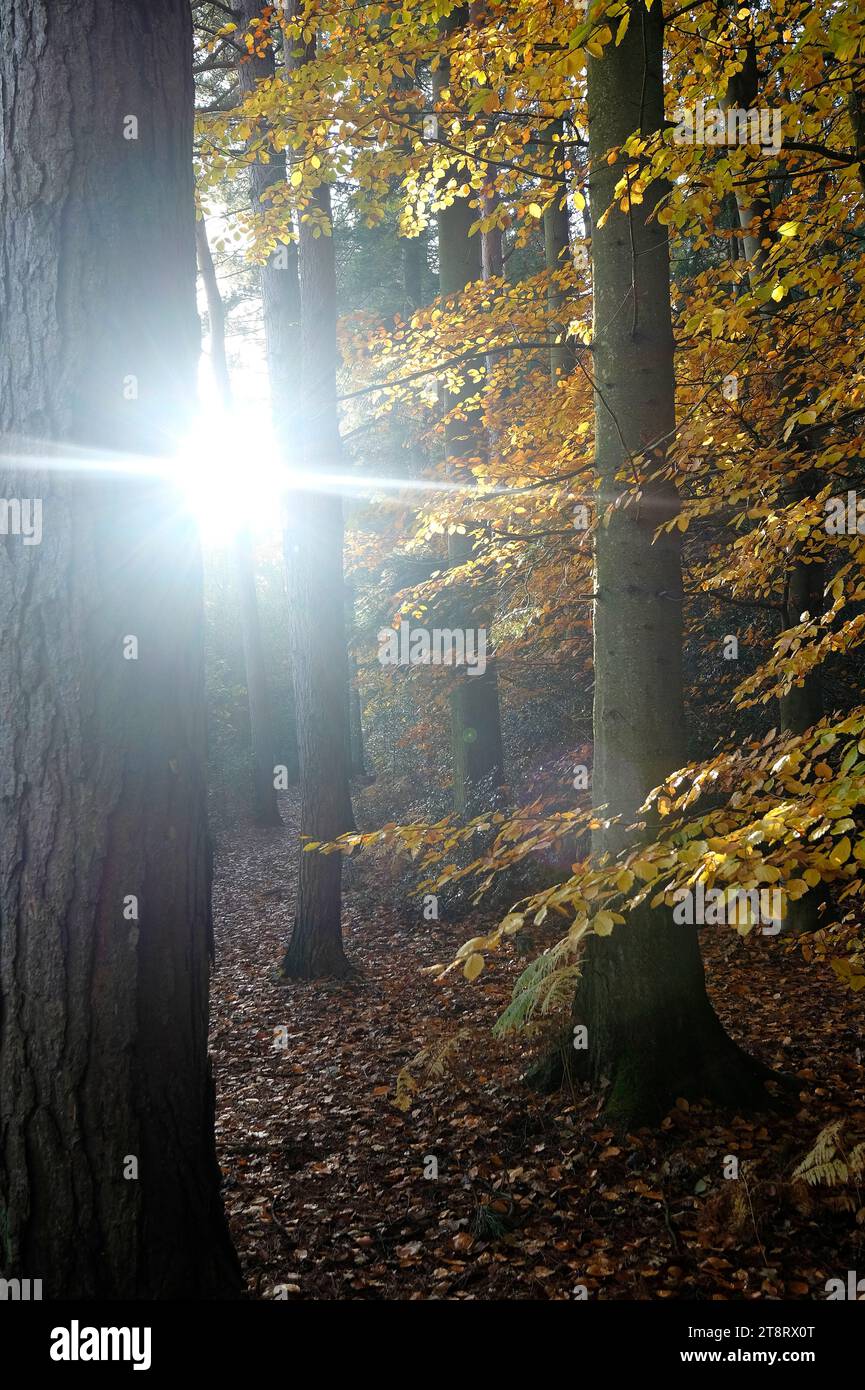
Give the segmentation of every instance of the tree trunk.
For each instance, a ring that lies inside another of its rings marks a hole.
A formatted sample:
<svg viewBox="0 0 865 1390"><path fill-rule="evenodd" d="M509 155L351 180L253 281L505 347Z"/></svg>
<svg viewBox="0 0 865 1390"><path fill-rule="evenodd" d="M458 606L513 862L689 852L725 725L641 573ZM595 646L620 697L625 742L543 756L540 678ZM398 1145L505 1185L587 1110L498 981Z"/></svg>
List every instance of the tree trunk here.
<svg viewBox="0 0 865 1390"><path fill-rule="evenodd" d="M238 592L250 723L253 787L253 808L256 824L263 827L275 827L283 824L278 805L274 783L276 745L270 688L264 655L255 578L254 552L250 535L245 527L236 533L234 544L235 569Z"/></svg>
<svg viewBox="0 0 865 1390"><path fill-rule="evenodd" d="M560 142L564 135L564 122L560 118L547 127L546 134L550 140L560 137L551 149L551 159L556 172L556 191L554 199L544 212L543 225L546 269L549 274L565 269L570 264L570 239L567 180L564 165L564 151ZM554 330L553 320L560 316L566 297L560 285L551 280L548 285L547 299L550 316L550 372L553 385L562 377L569 375L574 368L576 359L573 343L567 338L565 329Z"/></svg>
<svg viewBox="0 0 865 1390"><path fill-rule="evenodd" d="M351 776L369 782L374 780L366 770L363 729L363 712L358 683L358 667L355 657L350 654L349 661L350 730L350 750Z"/></svg>
<svg viewBox="0 0 865 1390"><path fill-rule="evenodd" d="M297 356L300 322L300 299L297 243L293 242L277 246L259 272L273 417L278 438L292 440L297 423L299 366ZM257 159L250 165L250 193L254 212L260 213L268 208L274 190L279 191L286 182L287 166L285 153L267 142L268 161ZM262 56L239 55L237 67L240 89L245 95L254 91L258 82L273 78L275 71L274 49L268 47ZM262 0L238 0L236 11L241 32L245 31L250 22L260 17L265 6ZM251 141L259 140L264 132L260 127L251 137Z"/></svg>
<svg viewBox="0 0 865 1390"><path fill-rule="evenodd" d="M750 263L749 277L752 290L756 289L765 268L770 248L769 222L772 210L767 185L741 184L736 187L736 202L745 257ZM822 607L825 566L821 563L810 563L800 555L794 555L788 563L785 579L784 627L798 625L802 612L807 610L813 615L817 606ZM801 686L793 687L779 702L781 728L793 733L803 733L821 718L823 702L821 671L818 667L811 671ZM721 105L725 111L730 107L748 109L757 103L759 78L755 45L752 38L747 45L743 69L730 78ZM815 895L808 895L790 906L793 916L800 919L813 917ZM809 488L807 479L799 478L791 490L791 501L807 496ZM776 307L772 300L768 300L761 311L764 318L771 320ZM785 393L786 384L783 372L778 372L777 383L779 396ZM819 491L820 480L814 479L815 491Z"/></svg>
<svg viewBox="0 0 865 1390"><path fill-rule="evenodd" d="M336 274L333 235L314 236L311 222L300 222L300 255L302 395L300 455L308 486L286 498L285 539L290 632L301 776L301 835L328 842L353 827L347 757L348 699L344 604L342 500L336 490L315 490L315 476L339 474L341 453L336 400ZM289 977L342 976L351 970L343 950L341 927L341 855L301 851L296 916L282 971ZM314 191L312 209L331 222L330 187L323 183Z"/></svg>
<svg viewBox="0 0 865 1390"><path fill-rule="evenodd" d="M494 659L488 659L483 675L462 676L451 694L451 725L453 768L453 803L456 814L473 816L488 807L503 779L503 749L496 666ZM439 286L442 297L460 293L468 284L482 277L481 236L469 236L469 229L478 217L466 198L459 198L438 213L439 255ZM470 484L474 480L467 462L484 448L480 424L474 411L468 420L447 423L446 443L452 477ZM448 556L451 567L467 563L477 552L471 536L452 534L448 538ZM469 9L460 7L439 23L443 39L468 24ZM488 626L485 614L470 614L464 601L456 618L456 626L477 628ZM449 65L445 56L433 75L436 100L449 81ZM458 394L443 393L447 412L477 389L469 381Z"/></svg>
<svg viewBox="0 0 865 1390"><path fill-rule="evenodd" d="M483 279L504 278L504 240L502 228L495 226L481 233L481 258ZM483 216L491 216L496 210L500 201L494 192L487 192L482 197Z"/></svg>
<svg viewBox="0 0 865 1390"><path fill-rule="evenodd" d="M253 787L253 815L257 824L265 827L282 826L274 784L275 744L272 704L262 641L255 581L254 555L251 537L247 529L242 527L235 536L234 553L249 713ZM233 410L233 397L227 359L225 333L225 313L204 221L200 218L196 225L196 240L199 268L205 288L210 326L211 360L214 377L226 415Z"/></svg>
<svg viewBox="0 0 865 1390"><path fill-rule="evenodd" d="M666 231L648 219L663 190L656 184L627 215L616 209L602 227L598 225L624 169L621 159L609 166L606 154L635 130L656 131L663 119L662 55L663 22L658 5L650 11L634 0L629 28L621 44L607 46L601 59L587 59L593 244L596 465L601 485L599 505L606 508L628 485L632 464L646 475L659 465L675 424L673 354ZM652 540L656 527L679 509L675 489L665 483L646 483L639 504L617 509L595 535L594 669L595 675L593 800L624 822L595 833L594 853L614 852L629 843L628 826L649 789L686 760L681 673L682 595L680 546L676 533ZM580 1057L590 1080L609 1080L606 1107L609 1117L624 1128L656 1120L678 1096L740 1102L761 1100L764 1069L746 1057L726 1035L708 1000L696 930L672 924L668 909L635 913L608 938L591 937L575 1002L575 1017L588 1028L588 1048Z"/></svg>
<svg viewBox="0 0 865 1390"><path fill-rule="evenodd" d="M0 1020L0 1259L5 1277L42 1278L48 1298L233 1298L241 1282L223 1218L213 1134L213 1090L207 1048L211 865L205 812L202 596L197 541L172 489L157 476L184 429L194 396L199 337L195 301L191 20L187 0L164 0L156 23L149 0L79 0L75 5L5 0L0 37L0 96L3 136L0 182L5 274L0 282L0 421L5 495L43 498L44 539L31 548L10 537L0 562L0 605L7 657L0 665ZM141 472L94 473L91 461L137 460Z"/></svg>
<svg viewBox="0 0 865 1390"><path fill-rule="evenodd" d="M426 260L426 243L423 233L416 236L401 239L403 274L404 308L405 315L408 319L422 306L424 295L423 283Z"/></svg>
<svg viewBox="0 0 865 1390"><path fill-rule="evenodd" d="M736 200L744 253L750 264L749 279L752 290L758 287L769 254L771 205L768 186L737 185ZM825 564L821 561L812 562L794 551L786 566L783 621L785 629L799 624L803 611L812 615L824 605ZM821 667L811 669L800 685L794 685L778 702L781 729L795 734L802 734L823 716L823 683ZM729 79L721 106L749 109L757 103L759 79L756 51L753 39L748 40L743 68ZM797 935L816 930L819 924L819 907L827 898L825 886L821 885L799 899L789 902L783 927L784 935ZM799 500L820 489L820 478L813 476L796 478L789 492L789 500ZM767 300L760 313L768 322L777 308L772 300ZM777 391L779 398L787 392L784 370L777 372Z"/></svg>

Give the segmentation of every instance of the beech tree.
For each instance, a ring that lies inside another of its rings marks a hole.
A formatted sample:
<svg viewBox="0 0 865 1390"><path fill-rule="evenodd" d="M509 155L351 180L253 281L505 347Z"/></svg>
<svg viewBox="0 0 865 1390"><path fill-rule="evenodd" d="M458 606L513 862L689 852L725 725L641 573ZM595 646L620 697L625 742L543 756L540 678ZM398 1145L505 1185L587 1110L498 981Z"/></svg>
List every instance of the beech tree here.
<svg viewBox="0 0 865 1390"><path fill-rule="evenodd" d="M576 16L572 6L480 6L442 16L411 6L395 27L377 6L360 13L303 8L303 30L321 39L302 83L247 106L238 121L267 112L310 157L295 162L288 199L301 210L326 172L359 225L392 227L390 196L399 189L399 233L412 239L438 220L442 296L407 319L348 317L339 342L359 439L399 411L409 427L417 502L388 539L430 560L399 604L417 617L442 609L455 589L454 531L483 529L483 546L461 561L471 605L492 591L498 663L526 705L556 668L572 673L569 714L580 729L577 793L588 790L594 744L594 798L551 812L533 801L470 824L387 824L343 842L406 847L441 886L475 874L486 884L524 858L556 856L563 881L536 888L450 962L475 980L485 957L526 926L546 944L505 1015L517 1027L535 1005L569 1009L575 976L593 1040L588 1072L615 1077L610 1103L624 1116L663 1105L670 1090L763 1100L763 1074L731 1045L707 1004L695 935L670 921L679 892L754 893L772 884L786 920L810 891L829 892L837 920L813 947L854 988L861 988L859 802L863 711L856 708L863 583L854 490L861 476L861 19L832 5L686 7L661 35L660 6L611 0ZM432 766L447 734L433 680L414 670L410 690L431 698L395 747L417 742ZM564 251L564 185L593 243L593 273ZM731 135L721 94L750 102L749 49L763 61L758 112L739 111ZM854 713L822 717L810 698L821 674ZM473 864L445 862L490 820L495 841ZM382 543L374 526L348 537L350 564ZM583 206L584 160L577 151L591 115L590 210ZM428 386L435 379L458 406L441 420ZM425 71L434 73L438 127L430 129ZM582 725L584 699L595 688L595 738ZM567 868L560 854L569 836L586 856ZM237 122L214 120L214 138L230 145ZM556 390L550 391L550 341L578 367L553 362ZM502 237L509 278L489 279ZM781 144L762 134L764 114L785 128ZM470 512L454 481L477 485ZM555 918L568 918L567 935L551 942ZM488 246L485 280L472 241ZM486 444L473 437L475 403ZM738 375L739 398L721 388ZM661 66L670 78L664 112ZM673 316L668 244L673 249Z"/></svg>
<svg viewBox="0 0 865 1390"><path fill-rule="evenodd" d="M275 790L275 750L273 709L262 638L255 579L254 547L248 528L242 527L236 533L234 540L235 573L238 596L249 714L253 793L253 812L256 823L262 827L282 825ZM204 218L196 223L196 239L199 271L204 285L209 318L211 363L216 384L226 415L230 415L233 408L233 397L226 350L225 311L211 252Z"/></svg>
<svg viewBox="0 0 865 1390"><path fill-rule="evenodd" d="M283 230L284 240L269 236L259 268L259 277L272 407L277 435L282 440L294 438L300 377L298 355L300 312L298 249L292 222ZM285 192L287 163L284 147L274 145L271 128L265 119L256 122L246 141L252 216L266 220L275 200ZM254 97L260 83L272 83L276 73L275 50L262 14L267 8L258 0L238 0L236 11L241 35L252 31L261 37L251 50L238 38L234 38L240 93Z"/></svg>
<svg viewBox="0 0 865 1390"><path fill-rule="evenodd" d="M82 0L74 6L11 0L3 7L0 67L3 136L0 189L4 234L0 395L4 495L42 499L43 543L28 547L11 537L0 557L0 607L4 632L18 655L0 664L2 803L0 849L0 1257L5 1275L42 1278L48 1297L156 1298L233 1296L240 1280L223 1219L213 1135L213 1095L207 1046L210 903L209 847L205 814L201 582L196 539L163 475L194 400L197 341L192 143L191 22L187 0L164 0L156 25L150 0Z"/></svg>
<svg viewBox="0 0 865 1390"><path fill-rule="evenodd" d="M663 17L660 5L649 10L639 1L630 8L631 23L620 43L587 60L593 287L593 376L595 395L595 457L602 508L621 500L632 467L640 470L640 499L614 508L595 536L593 801L619 822L594 831L596 854L620 850L646 794L686 760L682 688L682 575L679 531L656 535L657 528L679 510L675 486L657 475L676 426L667 231L651 216L664 192L662 184L648 186L640 202L618 208L627 159L607 157L636 132L650 134L663 124ZM584 1067L592 1078L609 1077L608 1113L627 1126L657 1117L679 1096L707 1096L736 1102L766 1097L761 1084L767 1073L726 1035L707 998L696 930L675 924L667 908L637 910L623 930L590 941L574 1014L589 1029Z"/></svg>
<svg viewBox="0 0 865 1390"><path fill-rule="evenodd" d="M487 803L503 779L503 751L496 662L489 658L484 674L460 677L451 695L451 729L454 809L461 815L473 815ZM477 215L466 197L443 194L443 204L437 216L439 243L439 288L443 299L461 294L471 283L482 279L482 237L470 234ZM444 427L449 469L454 480L471 482L470 462L483 448L483 435L476 408L459 409L475 392L469 373L458 390L442 389L444 408L449 416ZM453 568L470 564L480 548L471 521L462 532L452 531L448 538L448 559ZM464 596L458 602L457 622L464 627L486 627L490 616L482 610L473 612ZM469 24L469 8L456 8L439 26L445 39ZM434 91L439 104L448 85L448 60L443 55L434 74ZM444 185L455 179L455 171L445 170Z"/></svg>
<svg viewBox="0 0 865 1390"><path fill-rule="evenodd" d="M349 785L349 731L342 500L333 478L340 473L340 443L336 399L336 280L329 184L321 182L313 190L299 223L302 401L299 411L299 462L305 485L289 494L285 502L284 527L291 649L300 764L300 832L313 844L332 840L353 826ZM343 949L341 926L341 856L301 852L295 918L282 969L287 977L341 976L351 971ZM304 45L297 35L285 34L286 67L294 73L315 55L315 43Z"/></svg>

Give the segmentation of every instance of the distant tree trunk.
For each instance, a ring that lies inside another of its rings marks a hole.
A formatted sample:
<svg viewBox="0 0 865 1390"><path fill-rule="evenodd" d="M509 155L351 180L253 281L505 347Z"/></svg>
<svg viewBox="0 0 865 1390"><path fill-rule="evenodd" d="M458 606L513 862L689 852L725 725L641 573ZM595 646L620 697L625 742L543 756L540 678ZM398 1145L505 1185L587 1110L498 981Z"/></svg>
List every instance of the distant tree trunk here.
<svg viewBox="0 0 865 1390"><path fill-rule="evenodd" d="M276 757L273 712L261 631L255 576L254 550L248 529L242 527L236 534L234 542L235 569L238 593L250 722L250 736L252 759L254 817L257 824L263 827L282 826L274 784Z"/></svg>
<svg viewBox="0 0 865 1390"><path fill-rule="evenodd" d="M596 465L601 484L600 506L607 507L627 485L619 477L629 453L648 473L659 464L675 423L669 262L665 229L648 219L663 190L657 184L628 215L615 210L602 228L598 224L622 175L623 161L607 164L607 153L636 130L655 131L663 121L662 20L659 5L650 10L633 0L630 26L621 44L606 46L602 59L588 58L589 135L592 176ZM593 792L594 803L623 816L623 824L595 832L595 853L614 852L629 842L626 828L649 789L686 760L681 672L682 616L681 556L676 533L653 540L658 524L676 513L679 504L672 485L646 483L639 504L617 509L595 535L594 671L595 675ZM726 1034L708 1001L696 930L674 924L668 909L637 911L608 938L591 937L575 1002L575 1017L588 1028L588 1050L567 1059L582 1061L589 1079L610 1078L606 1104L608 1116L624 1128L656 1120L678 1096L741 1102L762 1099L765 1070L744 1055ZM657 440L649 460L641 456Z"/></svg>
<svg viewBox="0 0 865 1390"><path fill-rule="evenodd" d="M298 393L300 374L298 351L300 336L300 293L297 242L292 240L279 245L259 269L259 275L272 414L276 436L289 462L293 456L298 425ZM250 191L253 212L265 214L275 192L279 194L287 179L286 154L269 141L266 146L267 161L258 156L249 167ZM272 79L276 71L274 50L270 46L261 56L239 53L237 66L239 86L244 96L254 92L259 81ZM238 0L235 13L242 32L266 9L261 0ZM299 758L296 729L293 720L287 729L290 743L287 753L288 780L293 783L299 779ZM260 125L250 138L250 147L268 133Z"/></svg>
<svg viewBox="0 0 865 1390"><path fill-rule="evenodd" d="M771 245L769 184L738 184L735 192L744 253L750 265L749 280L752 289L756 289L764 272ZM794 551L787 563L784 583L783 628L797 626L804 611L814 615L823 608L826 572L823 560L812 560ZM820 720L823 713L823 681L821 667L817 666L808 673L800 685L795 685L778 701L781 729L800 735ZM746 46L744 67L729 79L721 106L749 109L757 103L759 82L756 48L752 37ZM822 884L801 898L789 902L783 928L785 934L797 935L818 928L820 904L826 900L826 887ZM795 479L788 493L788 501L799 500L820 489L821 480L813 473ZM762 317L771 322L776 306L770 298L761 309ZM777 373L777 390L780 397L786 392L784 372Z"/></svg>
<svg viewBox="0 0 865 1390"><path fill-rule="evenodd" d="M345 607L346 631L348 636L347 645L346 660L349 715L347 725L349 771L352 778L370 781L365 764L362 703L358 683L358 666L352 645L355 623L354 613L356 593L354 584L346 582L345 587L346 600Z"/></svg>
<svg viewBox="0 0 865 1390"><path fill-rule="evenodd" d="M213 1131L213 1090L207 1048L211 865L205 811L202 589L197 540L172 488L157 476L87 472L87 459L166 459L186 426L194 398L198 340L192 171L192 42L188 0L163 0L156 24L150 0L85 0L47 7L39 0L4 0L0 49L0 99L4 145L0 177L5 269L0 284L0 441L3 495L42 498L44 537L33 548L9 537L0 566L0 598L5 658L0 664L0 1205L0 1264L6 1277L42 1278L48 1298L169 1299L237 1296L241 1282L222 1213Z"/></svg>
<svg viewBox="0 0 865 1390"><path fill-rule="evenodd" d="M503 233L501 227L493 227L482 233L481 241L481 266L483 279L502 278L504 274L504 260ZM495 212L499 201L494 195L488 194L483 197L483 208L484 216L490 216Z"/></svg>
<svg viewBox="0 0 865 1390"><path fill-rule="evenodd" d="M372 780L366 766L365 759L362 704L358 684L358 667L354 656L349 657L350 680L350 738L351 772L352 776L366 780Z"/></svg>
<svg viewBox="0 0 865 1390"><path fill-rule="evenodd" d="M300 304L297 243L292 241L278 247L259 270L272 406L275 427L278 438L292 440L297 426L297 395L299 379L298 347L300 326ZM250 166L250 191L254 213L260 213L268 208L273 193L285 184L287 173L286 155L267 142L267 162L258 157ZM276 71L273 48L267 48L262 57L239 54L237 67L240 89L245 95L254 91L259 81L271 79ZM263 0L238 0L235 8L241 32L245 31L251 21L258 19L265 7ZM259 127L250 138L250 147L267 132Z"/></svg>
<svg viewBox="0 0 865 1390"><path fill-rule="evenodd" d="M400 238L403 278L403 315L409 319L426 301L425 282L427 267L427 235L422 229L416 236ZM417 90L417 72L413 67L393 78L395 90L405 98ZM413 126L423 119L415 103L406 103L403 114ZM415 136L411 133L407 135L401 146L406 154L410 154ZM398 190L398 180L393 180L393 192Z"/></svg>
<svg viewBox="0 0 865 1390"><path fill-rule="evenodd" d="M253 815L258 826L282 826L274 783L275 747L273 712L261 633L255 579L254 555L251 537L247 529L243 528L235 534L234 552L250 724L253 788ZM200 218L196 225L196 240L199 268L205 288L210 326L211 360L214 377L226 414L233 410L233 396L227 360L225 333L225 313L204 221Z"/></svg>
<svg viewBox="0 0 865 1390"><path fill-rule="evenodd" d="M741 183L734 189L745 257L750 263L749 277L752 288L756 288L764 271L770 249L770 231L771 205L767 184L763 187L753 182ZM785 579L784 612L784 627L798 625L802 611L808 611L813 615L818 607L822 607L826 568L822 562L811 563L801 555L794 555L788 563ZM823 710L822 678L819 666L811 671L801 686L794 686L779 702L782 729L801 734L821 718ZM734 107L747 109L756 104L759 84L756 48L751 38L747 44L743 68L730 78L721 104L723 109ZM813 916L815 895L809 895L790 906L795 917ZM799 477L791 491L793 499L807 496L809 486L807 479ZM771 321L776 305L768 300L762 310L763 317ZM785 386L783 375L779 373L778 388L782 394ZM819 490L820 482L815 480L815 490Z"/></svg>
<svg viewBox="0 0 865 1390"><path fill-rule="evenodd" d="M865 90L861 85L854 84L849 97L848 107L854 144L858 162L858 171L860 182L865 190Z"/></svg>
<svg viewBox="0 0 865 1390"><path fill-rule="evenodd" d="M313 236L313 223L300 222L300 251L302 402L300 441L302 466L309 479L307 487L288 496L285 514L285 548L289 604L289 621L301 774L301 833L316 842L331 841L353 826L349 786L347 744L348 706L344 604L342 500L334 490L313 490L315 474L339 474L341 453L336 400L336 272L333 235ZM282 968L287 977L343 976L351 970L343 949L341 926L341 855L301 851L295 923ZM314 192L311 210L331 223L330 186L322 183ZM290 66L309 60L315 50L309 46L303 59L287 58Z"/></svg>
<svg viewBox="0 0 865 1390"><path fill-rule="evenodd" d="M405 237L401 239L403 262L403 277L405 313L408 318L422 306L424 299L424 289L423 282L426 263L426 241L424 235L421 233L414 237Z"/></svg>
<svg viewBox="0 0 865 1390"><path fill-rule="evenodd" d="M205 219L201 217L196 222L196 245L198 269L204 286L210 331L210 347L211 367L218 395L226 412L230 411L233 405L231 379L227 361L226 338L226 316L209 242Z"/></svg>
<svg viewBox="0 0 865 1390"><path fill-rule="evenodd" d="M454 810L461 815L475 815L489 805L503 778L503 747L495 660L488 658L484 674L461 677L451 696L451 719ZM452 204L438 213L439 253L439 286L442 297L456 294L482 276L481 236L469 236L469 229L478 217L466 198L456 198ZM446 443L453 476L462 481L473 481L468 462L484 448L482 430L476 417L447 424ZM469 535L448 536L448 556L451 567L466 564L476 553L476 544ZM459 7L440 23L440 31L445 38L468 23L469 9ZM456 618L458 626L476 628L488 626L485 614L470 614L466 601L461 599L462 612ZM436 98L448 84L450 66L445 58L433 74ZM447 412L476 389L468 382L458 395L443 392Z"/></svg>
<svg viewBox="0 0 865 1390"><path fill-rule="evenodd" d="M556 176L556 188L553 200L543 213L543 226L546 270L551 274L565 270L570 264L570 240L567 180L564 165L564 152L561 143L564 133L564 122L560 118L546 127L546 136L551 140L558 137L551 149L551 158ZM555 333L551 321L550 364L550 373L554 385L560 377L569 375L574 368L576 360L573 344L567 337L564 328ZM551 279L548 285L547 297L551 320L559 316L566 297L560 285Z"/></svg>

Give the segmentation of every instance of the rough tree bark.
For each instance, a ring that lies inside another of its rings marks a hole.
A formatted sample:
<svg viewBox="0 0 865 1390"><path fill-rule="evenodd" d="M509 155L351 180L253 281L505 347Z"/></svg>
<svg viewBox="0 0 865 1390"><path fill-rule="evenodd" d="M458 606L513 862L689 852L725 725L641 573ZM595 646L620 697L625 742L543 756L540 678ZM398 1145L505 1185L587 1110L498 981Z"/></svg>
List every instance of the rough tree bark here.
<svg viewBox="0 0 865 1390"><path fill-rule="evenodd" d="M192 44L188 0L164 0L155 19L151 0L5 0L0 21L0 217L4 234L0 283L0 440L3 495L43 499L43 544L30 547L10 536L0 552L0 622L6 644L0 679L0 1262L6 1277L42 1278L49 1298L235 1297L241 1282L223 1219L213 1135L213 1092L207 1049L211 866L205 813L201 574L196 538L160 472L184 425L194 396L198 345L192 169ZM126 460L135 471L93 471Z"/></svg>
<svg viewBox="0 0 865 1390"><path fill-rule="evenodd" d="M503 751L496 662L488 657L484 675L462 676L451 695L451 724L454 810L460 815L476 815L487 807L503 779ZM439 242L439 289L444 298L461 292L471 282L482 278L481 237L468 234L478 215L466 198L457 198L437 214ZM480 422L470 414L464 421L449 421L446 428L446 445L453 478L471 483L473 479L466 463L484 448ZM451 567L466 564L475 556L477 548L472 536L452 534L448 538L448 557ZM443 42L469 22L469 9L458 8L439 23ZM433 75L436 102L449 80L449 64L445 55ZM450 411L477 389L468 381L458 394L443 392L445 409ZM458 626L484 627L488 625L484 614L470 614L464 607L455 620Z"/></svg>
<svg viewBox="0 0 865 1390"><path fill-rule="evenodd" d="M587 61L593 242L596 465L601 485L599 507L606 507L628 487L629 455L647 474L659 465L675 424L668 251L665 229L648 219L663 189L652 187L628 215L616 209L602 228L599 222L623 173L623 161L607 164L607 153L635 130L655 131L663 120L663 21L658 4L650 12L636 0L624 40ZM646 483L639 505L617 509L596 533L595 554L594 659L595 678L593 800L624 822L595 834L594 852L616 851L629 842L627 827L649 789L686 760L682 691L681 556L676 533L652 540L657 525L677 512L677 495L670 484ZM768 1074L727 1036L708 999L696 930L674 924L668 909L636 912L608 938L591 937L575 1002L575 1018L589 1029L587 1051L559 1056L594 1082L609 1081L605 1108L610 1119L623 1127L655 1121L678 1096L743 1103L767 1099L762 1082Z"/></svg>

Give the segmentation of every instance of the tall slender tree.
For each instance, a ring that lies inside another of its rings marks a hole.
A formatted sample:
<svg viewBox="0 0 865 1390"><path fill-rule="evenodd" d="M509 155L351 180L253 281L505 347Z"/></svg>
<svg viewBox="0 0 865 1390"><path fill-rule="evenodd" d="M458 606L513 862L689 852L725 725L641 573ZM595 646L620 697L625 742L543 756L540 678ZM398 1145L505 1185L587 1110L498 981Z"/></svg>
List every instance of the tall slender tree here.
<svg viewBox="0 0 865 1390"><path fill-rule="evenodd" d="M554 196L544 211L543 224L546 269L553 275L569 267L571 256L568 189L562 141L565 136L564 122L560 118L548 124L544 138L550 143L550 158L555 177ZM558 333L558 342L551 336L550 349L550 373L554 386L560 377L570 374L576 364L573 343L564 333ZM551 280L548 287L548 304L551 316L559 314L566 299L557 281Z"/></svg>
<svg viewBox="0 0 865 1390"><path fill-rule="evenodd" d="M213 1094L207 1049L211 879L205 807L201 576L196 539L162 473L194 400L198 334L195 305L191 20L187 0L163 0L156 24L151 0L84 0L47 6L40 0L7 0L0 17L0 213L4 238L0 304L0 417L4 495L41 499L44 514L40 546L9 537L0 557L0 602L6 657L0 665L0 798L0 1263L6 1276L41 1278L49 1297L165 1298L233 1296L240 1284L222 1213L213 1132Z"/></svg>
<svg viewBox="0 0 865 1390"><path fill-rule="evenodd" d="M349 785L348 695L343 562L343 502L331 479L339 473L341 452L336 399L336 275L329 185L324 181L314 189L299 228L301 319L302 405L299 412L300 458L305 484L287 497L284 521L290 635L300 760L301 832L315 842L330 841L353 826ZM286 977L340 976L351 970L343 949L341 926L341 855L301 853L294 926L282 967ZM306 43L286 32L286 68L295 72L314 56L315 40Z"/></svg>
<svg viewBox="0 0 865 1390"><path fill-rule="evenodd" d="M663 122L663 17L660 7L633 0L624 39L587 60L594 304L593 348L596 448L600 509L613 508L595 536L593 800L621 820L595 832L595 852L615 851L629 842L636 813L649 790L686 761L682 687L682 587L680 546L675 529L655 539L656 528L679 510L674 486L654 478L675 431L673 349L666 231L651 216L664 190L657 182L622 212L615 190L626 176L626 157L608 158L634 131L655 132ZM609 937L591 937L576 1001L576 1017L588 1027L585 1067L591 1079L609 1078L607 1109L613 1120L630 1125L655 1118L677 1097L709 1097L737 1103L765 1099L765 1071L727 1036L708 999L696 929L673 924L669 910L644 908ZM637 468L643 478L640 501L620 506Z"/></svg>
<svg viewBox="0 0 865 1390"><path fill-rule="evenodd" d="M772 206L769 183L758 180L736 181L734 195L750 286L756 292L767 272L770 248L777 237L771 229ZM824 607L825 562L806 553L806 547L797 544L785 564L782 612L783 628L796 627L805 611L816 616ZM779 699L780 728L799 735L818 722L823 712L823 675L819 665ZM733 107L744 111L756 106L759 98L759 74L756 47L752 33L743 51L741 69L730 78L720 104L725 111ZM822 884L799 899L787 903L784 933L794 935L815 930L819 923L819 910L826 897ZM812 471L794 475L788 490L791 501L819 491L823 480ZM770 297L761 304L760 315L769 326L778 306ZM789 390L783 367L775 372L777 395L782 398ZM800 443L797 430L793 443Z"/></svg>
<svg viewBox="0 0 865 1390"><path fill-rule="evenodd" d="M282 825L276 795L274 774L276 741L274 734L273 708L263 646L256 588L254 548L248 527L243 526L236 532L233 545L250 725L250 747L252 764L253 812L256 823L262 827ZM202 217L196 224L196 240L199 270L205 289L210 331L210 352L213 375L226 416L233 411L233 393L227 357L225 311L210 247L205 221Z"/></svg>
<svg viewBox="0 0 865 1390"><path fill-rule="evenodd" d="M283 438L291 438L295 429L299 383L298 356L300 303L297 242L292 239L274 248L259 273L272 406L276 431ZM249 169L251 203L254 215L266 215L274 196L279 196L286 183L287 162L284 150L276 147L265 122L258 122L252 132L248 144L252 157ZM260 83L272 82L276 74L276 50L273 44L259 40L251 53L243 43L238 43L237 73L241 93L250 96ZM262 12L267 9L262 0L237 0L236 10L241 36L249 31L249 26L261 21Z"/></svg>
<svg viewBox="0 0 865 1390"><path fill-rule="evenodd" d="M479 813L503 779L503 749L496 663L490 658L483 674L460 678L451 695L451 727L454 809L461 815ZM438 212L439 260L439 289L443 298L461 293L468 284L483 277L481 235L469 235L477 214L465 197L456 197ZM470 483L472 479L469 462L485 446L478 410L469 410L465 418L447 420L445 437L449 465L455 479ZM469 7L459 7L439 23L445 52L434 74L434 92L439 103L449 81L448 42L469 23ZM477 555L477 539L469 534L451 533L448 538L448 560L453 567L469 563ZM450 413L475 390L468 379L459 393L444 391L444 408ZM473 615L462 601L458 621L462 626L486 626L484 613Z"/></svg>

